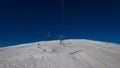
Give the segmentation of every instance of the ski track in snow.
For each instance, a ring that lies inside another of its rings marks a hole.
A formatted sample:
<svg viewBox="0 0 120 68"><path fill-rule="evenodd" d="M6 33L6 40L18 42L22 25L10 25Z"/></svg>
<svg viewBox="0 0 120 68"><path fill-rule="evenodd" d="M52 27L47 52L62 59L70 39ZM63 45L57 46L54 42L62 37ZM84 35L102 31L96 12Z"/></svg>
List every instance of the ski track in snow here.
<svg viewBox="0 0 120 68"><path fill-rule="evenodd" d="M28 44L24 44L16 46L6 47L0 48L0 68L120 68L120 47L116 44L100 42L96 41L86 40L65 40L61 46L59 43L59 41L53 41L43 42L39 42Z"/></svg>

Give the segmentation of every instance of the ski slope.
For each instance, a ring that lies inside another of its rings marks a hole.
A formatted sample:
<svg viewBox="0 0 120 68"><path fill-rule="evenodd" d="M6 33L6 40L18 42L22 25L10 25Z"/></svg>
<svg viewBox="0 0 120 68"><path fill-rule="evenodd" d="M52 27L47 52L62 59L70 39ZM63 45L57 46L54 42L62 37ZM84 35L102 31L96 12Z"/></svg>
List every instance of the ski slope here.
<svg viewBox="0 0 120 68"><path fill-rule="evenodd" d="M27 44L23 44L15 46L6 47L0 48L0 68L120 68L120 45L118 44L109 43L96 41L81 39L72 39L70 40L65 40L63 44L61 45L60 45L58 40L53 41L39 42L31 43Z"/></svg>

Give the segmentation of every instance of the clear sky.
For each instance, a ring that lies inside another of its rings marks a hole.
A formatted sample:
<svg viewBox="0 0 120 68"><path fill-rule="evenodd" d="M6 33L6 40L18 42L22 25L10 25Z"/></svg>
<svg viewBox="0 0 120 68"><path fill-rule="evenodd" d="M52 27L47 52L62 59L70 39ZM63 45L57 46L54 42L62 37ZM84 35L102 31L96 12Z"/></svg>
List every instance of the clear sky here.
<svg viewBox="0 0 120 68"><path fill-rule="evenodd" d="M53 39L58 39L59 34L60 36L61 18L61 0L1 0L0 3L0 46L4 46L20 44L34 42L39 41L43 41L47 38L46 37L47 32L50 32ZM120 43L120 1L118 0L64 0L64 35L66 39L89 39L102 41L109 42Z"/></svg>

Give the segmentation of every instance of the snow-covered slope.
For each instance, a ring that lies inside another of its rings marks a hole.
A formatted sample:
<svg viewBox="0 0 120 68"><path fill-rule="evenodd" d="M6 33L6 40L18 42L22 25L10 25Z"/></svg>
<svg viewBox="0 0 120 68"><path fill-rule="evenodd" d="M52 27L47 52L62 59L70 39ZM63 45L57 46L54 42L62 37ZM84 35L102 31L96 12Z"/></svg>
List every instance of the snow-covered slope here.
<svg viewBox="0 0 120 68"><path fill-rule="evenodd" d="M63 44L61 45L60 45L58 40L54 41L43 42L39 42L27 44L24 44L15 46L0 48L0 68L120 68L120 46L117 44L108 43L95 41L87 40L81 40L75 39L73 40L65 40Z"/></svg>

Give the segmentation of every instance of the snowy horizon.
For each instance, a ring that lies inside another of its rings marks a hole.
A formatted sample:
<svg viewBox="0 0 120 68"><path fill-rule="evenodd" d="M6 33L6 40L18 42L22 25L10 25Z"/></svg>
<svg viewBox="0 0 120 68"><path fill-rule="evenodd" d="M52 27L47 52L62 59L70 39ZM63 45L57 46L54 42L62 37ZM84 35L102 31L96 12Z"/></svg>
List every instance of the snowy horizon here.
<svg viewBox="0 0 120 68"><path fill-rule="evenodd" d="M22 44L17 46L13 46L0 48L0 68L120 68L120 46L117 44L102 42L90 40L88 40L82 39L84 40L76 39L72 39L70 40L64 40L61 45L59 41L60 40L53 41L35 42L36 43Z"/></svg>
<svg viewBox="0 0 120 68"><path fill-rule="evenodd" d="M0 48L3 47L15 46L25 44L35 43L40 42L44 42L57 41L61 41L59 39L57 40L56 38L55 40L51 40L39 41L29 42L16 44L10 45L0 45ZM87 39L64 39L67 40L84 40L93 41L106 43L119 44L117 43L109 42L97 40Z"/></svg>

